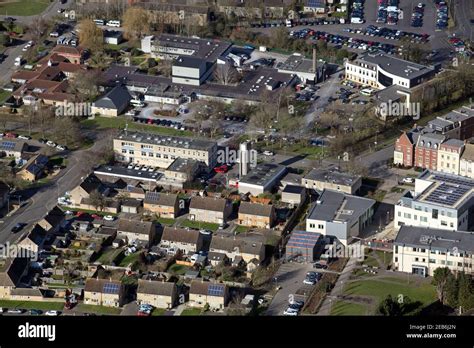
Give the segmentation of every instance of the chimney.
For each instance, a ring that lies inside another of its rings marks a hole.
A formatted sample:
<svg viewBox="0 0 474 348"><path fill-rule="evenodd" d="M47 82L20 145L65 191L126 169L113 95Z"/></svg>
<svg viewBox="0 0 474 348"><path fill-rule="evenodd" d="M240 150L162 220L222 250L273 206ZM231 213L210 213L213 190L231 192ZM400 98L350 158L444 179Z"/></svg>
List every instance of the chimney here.
<svg viewBox="0 0 474 348"><path fill-rule="evenodd" d="M312 61L313 59L312 64L313 72L316 73L317 64L316 63L316 48L313 48L313 54Z"/></svg>

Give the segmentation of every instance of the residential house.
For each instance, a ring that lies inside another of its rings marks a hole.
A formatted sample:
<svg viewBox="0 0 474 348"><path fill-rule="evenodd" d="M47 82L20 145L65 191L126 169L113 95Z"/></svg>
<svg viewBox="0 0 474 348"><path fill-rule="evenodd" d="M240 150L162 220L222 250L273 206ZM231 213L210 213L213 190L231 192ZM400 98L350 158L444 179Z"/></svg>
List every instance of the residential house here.
<svg viewBox="0 0 474 348"><path fill-rule="evenodd" d="M122 199L120 205L121 212L125 213L134 214L138 214L142 205L142 201L137 199L127 198L126 199Z"/></svg>
<svg viewBox="0 0 474 348"><path fill-rule="evenodd" d="M474 144L466 144L460 160L460 168L459 173L461 176L465 176L474 179Z"/></svg>
<svg viewBox="0 0 474 348"><path fill-rule="evenodd" d="M35 255L37 255L42 248L46 237L47 233L39 224L35 224L28 234L17 244L19 248L27 250Z"/></svg>
<svg viewBox="0 0 474 348"><path fill-rule="evenodd" d="M449 139L444 142L440 144L438 151L437 171L445 173L449 173L458 175L460 168L460 161L461 155L464 149L464 142L460 140L456 139Z"/></svg>
<svg viewBox="0 0 474 348"><path fill-rule="evenodd" d="M438 152L441 143L445 141L446 137L444 135L433 133L424 133L419 136L415 149L415 156L414 163L416 167L428 169L433 170L437 170Z"/></svg>
<svg viewBox="0 0 474 348"><path fill-rule="evenodd" d="M13 288L11 291L10 297L9 299L13 301L44 301L44 295L41 289L35 288Z"/></svg>
<svg viewBox="0 0 474 348"><path fill-rule="evenodd" d="M120 282L111 280L103 279L90 278L86 280L84 291L84 304L91 305L95 305L111 307L121 307L124 301L125 293L124 285Z"/></svg>
<svg viewBox="0 0 474 348"><path fill-rule="evenodd" d="M0 140L0 157L4 156L7 157L12 157L16 159L18 159L22 158L23 153L28 147L28 146L24 141L13 139L4 139Z"/></svg>
<svg viewBox="0 0 474 348"><path fill-rule="evenodd" d="M126 110L129 105L129 103L132 98L126 87L118 85L114 87L103 96L93 103L91 110L92 115L98 115L106 117L116 117L121 114Z"/></svg>
<svg viewBox="0 0 474 348"><path fill-rule="evenodd" d="M102 182L99 178L93 174L89 174L77 187L70 191L70 199L73 205L80 205L82 200L86 198L89 198L91 193L95 191L106 194L106 189Z"/></svg>
<svg viewBox="0 0 474 348"><path fill-rule="evenodd" d="M27 271L29 263L29 259L22 257L17 257L13 258L4 258L0 259L0 299L9 299L11 295L12 290L16 288L20 284L20 280Z"/></svg>
<svg viewBox="0 0 474 348"><path fill-rule="evenodd" d="M220 283L206 282L202 280L195 280L191 282L189 293L189 303L191 306L204 307L207 303L211 309L223 309L227 304L229 300L229 289L227 285Z"/></svg>
<svg viewBox="0 0 474 348"><path fill-rule="evenodd" d="M145 242L150 244L154 241L156 233L156 226L154 222L128 219L121 219L118 221L117 232L117 236L120 238L126 238L129 242L137 240Z"/></svg>
<svg viewBox="0 0 474 348"><path fill-rule="evenodd" d="M214 252L212 251L208 253L208 262L214 267L218 265L223 262L224 263L226 263L228 260L227 254L219 252Z"/></svg>
<svg viewBox="0 0 474 348"><path fill-rule="evenodd" d="M64 211L57 206L56 206L46 214L44 218L40 220L37 224L43 228L47 233L55 233L59 231L59 229L65 220L65 215Z"/></svg>
<svg viewBox="0 0 474 348"><path fill-rule="evenodd" d="M40 178L44 174L44 170L48 162L48 157L40 154L37 154L30 158L27 162L17 174L17 176L23 180L29 181L31 182L35 181Z"/></svg>
<svg viewBox="0 0 474 348"><path fill-rule="evenodd" d="M177 217L180 210L179 205L178 195L176 194L157 192L145 192L145 198L143 204L145 210L156 214L160 217L165 218L169 218L173 219Z"/></svg>
<svg viewBox="0 0 474 348"><path fill-rule="evenodd" d="M222 235L218 236L213 236L209 249L210 252L216 252L225 254L232 262L235 258L240 257L246 262L248 262L253 259L257 259L259 261L263 261L265 257L265 247L263 243L258 241L248 240L243 237L226 237Z"/></svg>
<svg viewBox="0 0 474 348"><path fill-rule="evenodd" d="M414 128L407 132L403 132L397 140L396 140L394 152L394 164L403 166L407 167L411 167L414 165L415 155L415 146L421 133L423 128L416 125Z"/></svg>
<svg viewBox="0 0 474 348"><path fill-rule="evenodd" d="M74 64L83 64L84 60L85 54L86 53L84 49L80 47L76 47L63 45L58 45L53 48L52 53L52 54L56 54L65 58L70 62Z"/></svg>
<svg viewBox="0 0 474 348"><path fill-rule="evenodd" d="M176 250L181 250L184 254L195 253L201 250L203 246L203 235L199 231L195 230L164 226L162 235L161 239L160 246L164 248L173 248Z"/></svg>
<svg viewBox="0 0 474 348"><path fill-rule="evenodd" d="M275 208L273 205L253 203L247 202L241 202L239 209L238 216L238 224L240 225L261 228L271 228L274 226L276 219L276 215Z"/></svg>
<svg viewBox="0 0 474 348"><path fill-rule="evenodd" d="M177 285L173 282L156 281L150 280L146 280L138 279L137 300L138 304L148 304L153 306L157 308L162 308L169 309L173 308L176 304L178 295Z"/></svg>
<svg viewBox="0 0 474 348"><path fill-rule="evenodd" d="M232 205L230 201L224 198L204 197L195 196L191 198L191 201L189 209L189 219L195 221L200 221L219 224L226 223L227 219L232 211Z"/></svg>

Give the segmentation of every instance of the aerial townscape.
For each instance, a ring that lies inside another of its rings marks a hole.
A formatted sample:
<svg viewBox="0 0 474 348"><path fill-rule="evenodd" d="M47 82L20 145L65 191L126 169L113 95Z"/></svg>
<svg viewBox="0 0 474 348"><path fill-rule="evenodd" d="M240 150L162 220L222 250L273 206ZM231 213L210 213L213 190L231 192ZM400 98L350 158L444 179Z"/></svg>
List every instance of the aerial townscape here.
<svg viewBox="0 0 474 348"><path fill-rule="evenodd" d="M55 316L457 316L474 315L474 99L474 0L9 0L0 4L0 317Z"/></svg>

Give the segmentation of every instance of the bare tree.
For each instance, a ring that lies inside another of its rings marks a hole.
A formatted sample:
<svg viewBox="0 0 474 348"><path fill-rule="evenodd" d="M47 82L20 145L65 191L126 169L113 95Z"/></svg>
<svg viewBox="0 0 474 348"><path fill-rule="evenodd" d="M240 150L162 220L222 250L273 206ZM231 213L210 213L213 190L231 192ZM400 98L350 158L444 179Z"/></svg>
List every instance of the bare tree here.
<svg viewBox="0 0 474 348"><path fill-rule="evenodd" d="M103 33L101 29L95 24L93 20L89 19L84 19L79 22L79 40L82 47L88 49L92 52L99 52L103 51L104 47L104 42Z"/></svg>
<svg viewBox="0 0 474 348"><path fill-rule="evenodd" d="M227 63L225 64L217 64L217 66L214 72L214 76L217 82L221 84L226 85L234 84L238 79L238 74L236 70L231 64Z"/></svg>
<svg viewBox="0 0 474 348"><path fill-rule="evenodd" d="M138 7L129 7L123 16L123 25L125 32L126 38L131 39L137 39L141 38L143 34L149 31L150 23L150 17L148 13L145 9Z"/></svg>

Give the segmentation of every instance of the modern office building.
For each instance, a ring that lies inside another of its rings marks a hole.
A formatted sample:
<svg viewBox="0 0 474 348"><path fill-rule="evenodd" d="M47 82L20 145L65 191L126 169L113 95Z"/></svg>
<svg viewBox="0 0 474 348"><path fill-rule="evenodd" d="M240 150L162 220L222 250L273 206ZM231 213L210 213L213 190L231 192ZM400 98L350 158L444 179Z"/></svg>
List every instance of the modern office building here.
<svg viewBox="0 0 474 348"><path fill-rule="evenodd" d="M472 224L470 216L474 216L474 180L467 178L455 175L436 172L432 172L427 170L415 179L415 187L413 191L407 191L395 206L395 228L399 228L405 225L409 226L422 227L441 229L454 231L459 230L463 230L467 231Z"/></svg>
<svg viewBox="0 0 474 348"><path fill-rule="evenodd" d="M367 85L377 89L383 89L393 85L397 85L409 89L414 87L434 77L438 68L418 64L395 57L384 53L379 52L377 53L366 53L359 55L355 60L345 62L345 78L361 85Z"/></svg>
<svg viewBox="0 0 474 348"><path fill-rule="evenodd" d="M216 165L217 157L217 143L213 141L182 137L166 136L149 133L145 133L123 130L113 141L113 147L117 160L121 162L130 163L162 168L167 168L178 158L189 159L204 163L208 167L212 168Z"/></svg>
<svg viewBox="0 0 474 348"><path fill-rule="evenodd" d="M340 191L349 194L355 194L360 189L362 180L361 176L348 174L350 173L342 172L338 168L319 169L314 168L302 180L302 184L304 187L318 191L322 191L326 189Z"/></svg>
<svg viewBox="0 0 474 348"><path fill-rule="evenodd" d="M402 226L395 240L393 248L393 264L396 270L403 272L422 275L423 276L433 276L434 271L438 268L446 267L455 272L464 272L468 274L473 274L474 258L474 232L451 231L429 228L406 226Z"/></svg>
<svg viewBox="0 0 474 348"><path fill-rule="evenodd" d="M375 200L351 195L340 192L329 190L324 190L316 203L311 207L306 220L306 230L309 232L316 232L324 235L336 237L342 244L347 245L354 237L358 237L361 231L370 224L374 211Z"/></svg>

